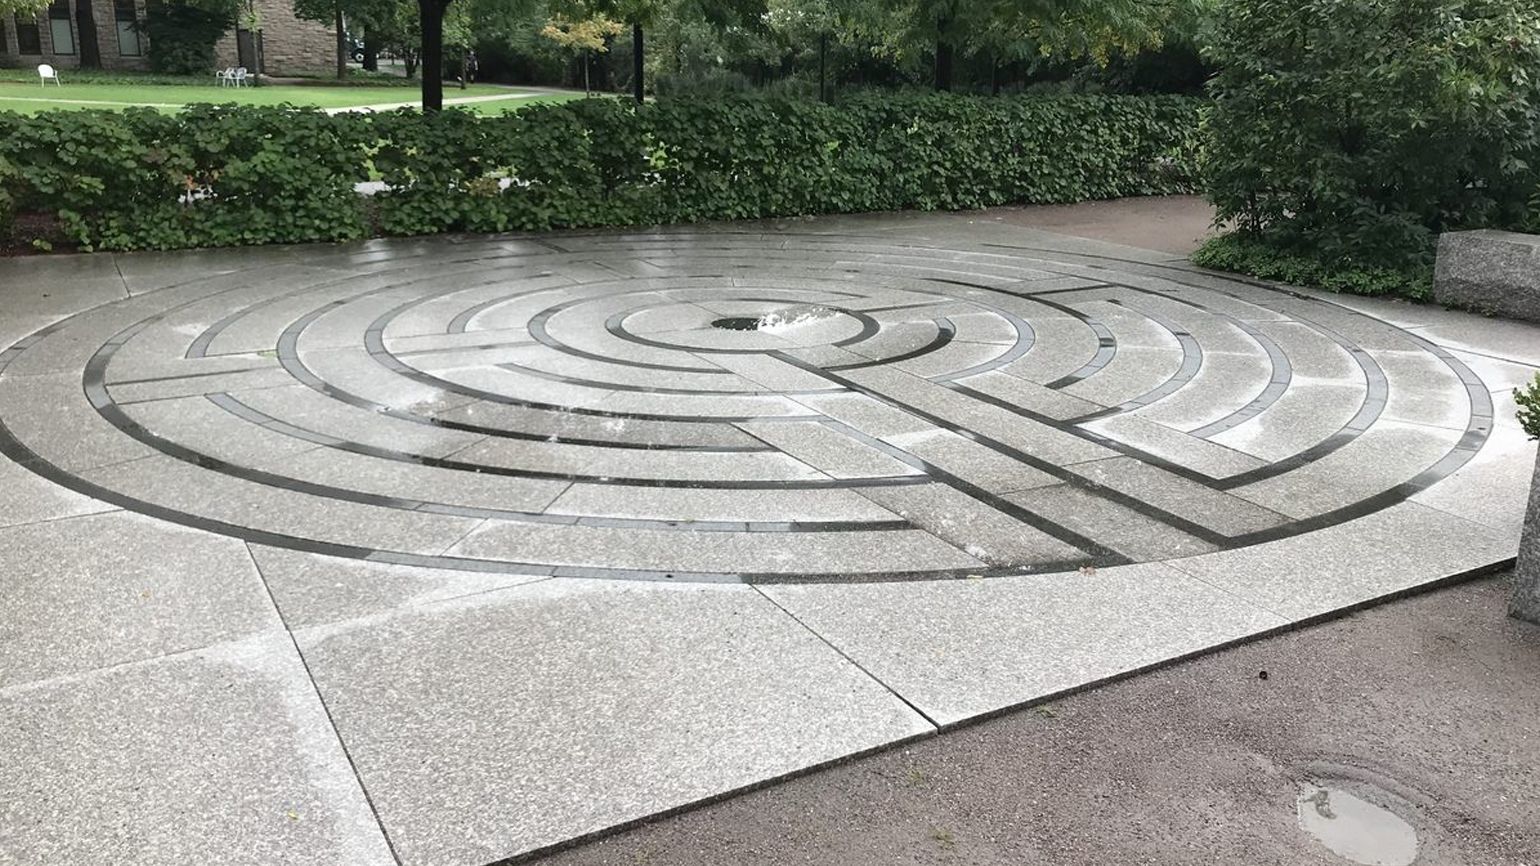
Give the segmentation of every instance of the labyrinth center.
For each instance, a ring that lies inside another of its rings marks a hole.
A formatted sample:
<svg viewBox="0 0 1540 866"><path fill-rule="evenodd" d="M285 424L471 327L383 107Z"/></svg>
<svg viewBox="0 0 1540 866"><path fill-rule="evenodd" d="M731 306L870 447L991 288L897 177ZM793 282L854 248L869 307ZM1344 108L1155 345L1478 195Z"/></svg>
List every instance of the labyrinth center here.
<svg viewBox="0 0 1540 866"><path fill-rule="evenodd" d="M201 277L86 311L37 331L0 355L0 446L11 459L61 484L134 511L258 543L372 561L536 575L748 582L928 579L1061 571L1185 557L1281 539L1370 515L1439 483L1481 449L1494 414L1486 386L1458 359L1414 334L1321 300L1179 269L986 244L937 246L849 236L735 233L677 233L482 240L447 246L360 252L345 262L271 264Z"/></svg>

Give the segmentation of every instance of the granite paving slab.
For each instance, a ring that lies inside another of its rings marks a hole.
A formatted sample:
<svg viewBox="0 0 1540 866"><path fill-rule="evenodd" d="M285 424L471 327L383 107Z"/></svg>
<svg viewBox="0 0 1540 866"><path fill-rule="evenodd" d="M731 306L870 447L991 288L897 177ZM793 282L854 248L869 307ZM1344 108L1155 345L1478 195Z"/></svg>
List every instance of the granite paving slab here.
<svg viewBox="0 0 1540 866"><path fill-rule="evenodd" d="M379 617L297 632L297 637L384 822L405 863L483 863L542 847L933 730L920 715L752 588L552 580Z"/></svg>
<svg viewBox="0 0 1540 866"><path fill-rule="evenodd" d="M19 864L189 864L329 866L387 866L397 863L289 636L280 630L240 641L0 690L0 862Z"/></svg>

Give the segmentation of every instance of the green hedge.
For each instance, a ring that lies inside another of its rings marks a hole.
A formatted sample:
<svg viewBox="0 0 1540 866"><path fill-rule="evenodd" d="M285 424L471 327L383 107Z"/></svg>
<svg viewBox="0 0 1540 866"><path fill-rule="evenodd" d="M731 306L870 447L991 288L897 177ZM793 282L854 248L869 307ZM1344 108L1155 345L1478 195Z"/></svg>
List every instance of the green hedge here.
<svg viewBox="0 0 1540 866"><path fill-rule="evenodd" d="M529 107L515 114L487 118L460 111L329 115L309 109L197 106L172 116L145 110L0 114L0 212L9 196L18 210L54 213L72 240L93 249L131 249L342 240L374 234L408 235L455 231L533 230L907 209L962 209L1012 203L1052 203L1193 190L1200 100L1176 97L1087 96L984 98L931 94L885 94L834 104L749 98L651 103L641 107L608 98ZM357 182L382 180L387 188L366 201L354 192Z"/></svg>

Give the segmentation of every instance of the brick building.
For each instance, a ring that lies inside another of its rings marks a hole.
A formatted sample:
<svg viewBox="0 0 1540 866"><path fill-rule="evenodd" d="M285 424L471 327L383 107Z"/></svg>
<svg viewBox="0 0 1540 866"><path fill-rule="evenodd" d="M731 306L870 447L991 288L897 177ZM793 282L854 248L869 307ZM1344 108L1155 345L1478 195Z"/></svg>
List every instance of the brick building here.
<svg viewBox="0 0 1540 866"><path fill-rule="evenodd" d="M335 69L335 37L333 28L294 17L291 0L252 0L251 5L260 21L262 70L270 75L324 74ZM61 69L76 68L79 60L79 35L74 13L74 0L56 0L31 20L23 16L0 15L0 66L34 66L45 62ZM102 63L104 69L147 70L148 39L135 27L145 16L144 0L92 0ZM215 47L216 68L243 65L256 70L254 41L237 27L226 34Z"/></svg>
<svg viewBox="0 0 1540 866"><path fill-rule="evenodd" d="M47 63L62 69L78 66L79 45L73 0L57 0L33 19L7 15L0 16L0 65L23 66ZM95 20L103 67L111 69L143 69L147 67L145 56L146 41L134 26L144 15L143 0L94 0Z"/></svg>

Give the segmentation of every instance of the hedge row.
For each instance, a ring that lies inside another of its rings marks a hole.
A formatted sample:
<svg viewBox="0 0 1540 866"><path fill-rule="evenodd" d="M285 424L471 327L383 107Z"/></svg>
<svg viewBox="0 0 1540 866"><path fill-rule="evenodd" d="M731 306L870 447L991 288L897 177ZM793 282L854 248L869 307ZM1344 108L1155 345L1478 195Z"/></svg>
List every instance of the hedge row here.
<svg viewBox="0 0 1540 866"><path fill-rule="evenodd" d="M1201 100L1191 98L1094 96L995 98L888 94L834 104L748 98L635 105L607 98L533 107L497 118L461 112L328 115L308 109L196 106L171 116L147 110L0 114L0 222L6 209L56 214L70 238L91 249L132 249L343 240L365 236L567 228L905 209L963 209L1011 203L1051 203L1193 190ZM365 200L354 189L363 181L383 181L384 190Z"/></svg>

